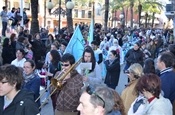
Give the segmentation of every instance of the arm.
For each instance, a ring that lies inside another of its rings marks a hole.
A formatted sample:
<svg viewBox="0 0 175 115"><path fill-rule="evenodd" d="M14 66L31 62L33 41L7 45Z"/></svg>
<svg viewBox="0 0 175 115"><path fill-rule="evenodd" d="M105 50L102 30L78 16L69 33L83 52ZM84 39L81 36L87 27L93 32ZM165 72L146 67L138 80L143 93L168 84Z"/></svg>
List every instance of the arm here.
<svg viewBox="0 0 175 115"><path fill-rule="evenodd" d="M90 76L88 77L88 81L92 82L93 83L98 83L96 82L100 83L102 80L101 74L101 70L98 64L96 62L95 70L94 68L95 75L94 76Z"/></svg>
<svg viewBox="0 0 175 115"><path fill-rule="evenodd" d="M107 62L106 60L105 62L106 70L109 72L111 72L119 70L120 66L119 62L116 60L115 59L115 63L114 61L110 66Z"/></svg>

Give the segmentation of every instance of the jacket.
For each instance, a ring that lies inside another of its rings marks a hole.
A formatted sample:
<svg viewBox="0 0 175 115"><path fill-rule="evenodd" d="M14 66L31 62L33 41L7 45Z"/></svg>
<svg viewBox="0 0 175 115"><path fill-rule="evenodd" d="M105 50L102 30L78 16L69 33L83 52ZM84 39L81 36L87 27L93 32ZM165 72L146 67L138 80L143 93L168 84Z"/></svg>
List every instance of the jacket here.
<svg viewBox="0 0 175 115"><path fill-rule="evenodd" d="M142 65L143 65L143 59L144 55L142 51L140 49L138 50L134 50L133 48L129 50L128 51L125 56L125 57L127 64L132 65L130 64L138 63Z"/></svg>
<svg viewBox="0 0 175 115"><path fill-rule="evenodd" d="M140 105L135 113L133 111L133 106L137 99L138 100L140 99L138 98L142 99L139 96L132 104L130 110L129 110L127 115L172 115L172 105L169 100L165 98L160 94L159 99L157 98L154 99L149 103L146 98L142 98L144 100L142 104Z"/></svg>
<svg viewBox="0 0 175 115"><path fill-rule="evenodd" d="M105 64L107 72L105 80L105 84L109 85L113 85L117 86L118 84L120 73L120 63L119 59L115 59L112 63L113 64L109 64L109 60L105 61Z"/></svg>
<svg viewBox="0 0 175 115"><path fill-rule="evenodd" d="M68 79L67 80L63 87L60 91L57 98L56 107L57 110L67 112L71 112L76 110L79 104L79 100L81 93L80 95L81 91L81 87L83 86L83 77L76 71L74 69L72 74L71 72L71 77Z"/></svg>
<svg viewBox="0 0 175 115"><path fill-rule="evenodd" d="M0 115L35 115L39 114L39 109L37 105L34 101L34 97L33 93L30 93L26 91L19 91L19 92L15 97L8 107L6 107L3 111L4 101L4 96L0 96Z"/></svg>

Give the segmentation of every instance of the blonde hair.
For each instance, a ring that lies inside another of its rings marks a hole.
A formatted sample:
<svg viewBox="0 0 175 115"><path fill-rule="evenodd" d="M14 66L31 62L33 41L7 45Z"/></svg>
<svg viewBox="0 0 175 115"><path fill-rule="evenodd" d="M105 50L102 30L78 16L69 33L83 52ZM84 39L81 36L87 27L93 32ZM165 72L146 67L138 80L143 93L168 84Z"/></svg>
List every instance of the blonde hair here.
<svg viewBox="0 0 175 115"><path fill-rule="evenodd" d="M143 70L142 66L138 63L135 63L131 65L128 70L130 70L128 71L134 75L134 77L138 78L142 76L143 74Z"/></svg>

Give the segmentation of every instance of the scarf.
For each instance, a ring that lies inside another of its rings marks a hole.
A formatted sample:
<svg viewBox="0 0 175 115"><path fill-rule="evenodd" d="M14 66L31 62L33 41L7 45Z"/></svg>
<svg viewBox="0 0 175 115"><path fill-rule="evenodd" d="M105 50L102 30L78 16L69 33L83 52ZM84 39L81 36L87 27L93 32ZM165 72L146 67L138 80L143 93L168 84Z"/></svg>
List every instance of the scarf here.
<svg viewBox="0 0 175 115"><path fill-rule="evenodd" d="M28 82L36 76L36 73L34 72L28 75L24 73L23 72L24 82L27 83Z"/></svg>

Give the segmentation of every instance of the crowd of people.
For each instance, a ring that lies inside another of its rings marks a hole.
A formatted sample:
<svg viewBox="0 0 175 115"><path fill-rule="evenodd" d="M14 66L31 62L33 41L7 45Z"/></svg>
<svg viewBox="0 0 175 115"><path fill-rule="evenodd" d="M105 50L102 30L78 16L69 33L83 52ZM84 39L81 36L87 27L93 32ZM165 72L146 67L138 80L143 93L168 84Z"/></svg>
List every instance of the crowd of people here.
<svg viewBox="0 0 175 115"><path fill-rule="evenodd" d="M174 85L175 81L175 48L174 39L172 36L172 30L166 30L150 28L110 28L105 32L101 24L94 24L94 36L93 40L90 44L87 38L89 26L82 23L79 26L85 41L83 54L80 62L76 62L74 56L69 53L64 53L65 50L73 33L69 33L66 28L62 28L58 35L49 34L48 30L44 28L41 28L40 32L32 36L29 31L20 26L19 34L12 33L9 38L5 37L2 41L2 51L1 55L2 59L2 64L0 67L0 115L9 115L13 114L18 115L34 115L39 114L42 107L51 99L54 112L55 115L128 115L171 115L175 114L175 89ZM119 84L120 77L126 77L119 74L123 71L128 78L128 83L120 95L115 89ZM46 89L45 98L42 100L39 98L41 85ZM90 63L91 67L84 67L80 64L89 64ZM53 80L57 80L57 87L55 87ZM5 36L3 27L3 31L2 35ZM4 6L2 10L6 10ZM122 70L123 65L124 69Z"/></svg>

